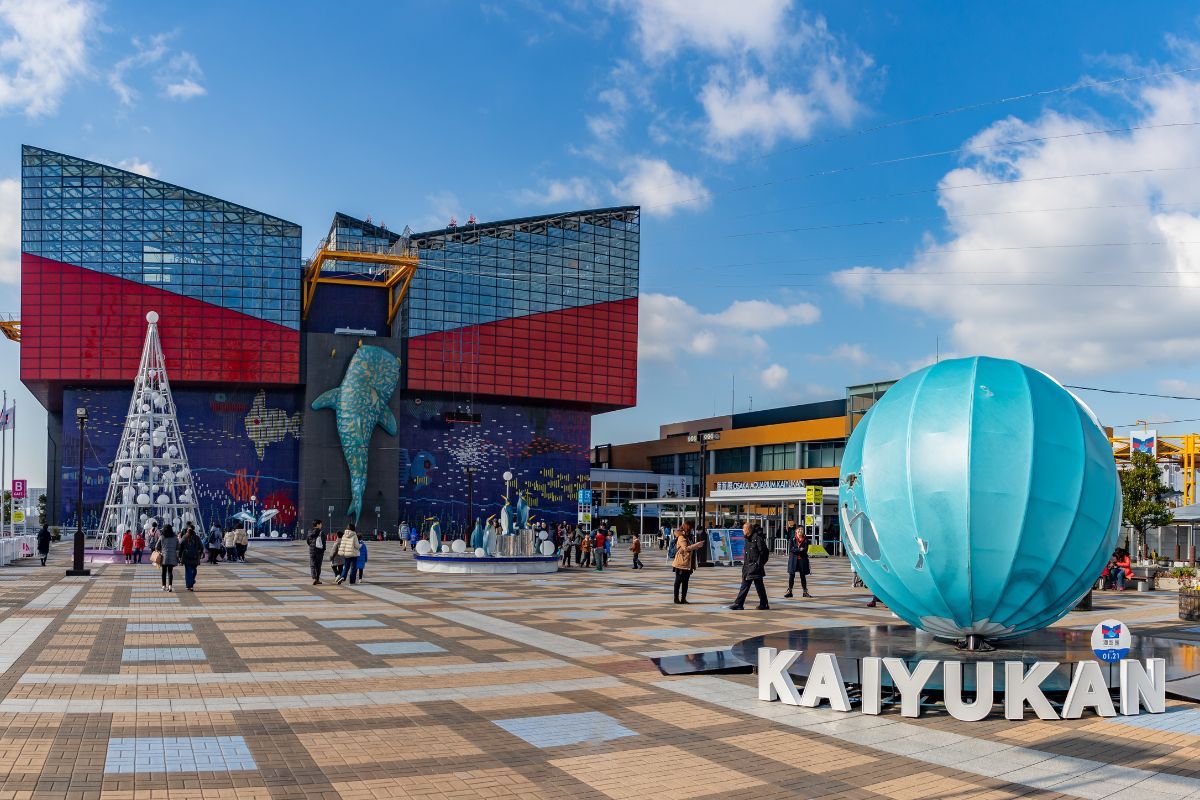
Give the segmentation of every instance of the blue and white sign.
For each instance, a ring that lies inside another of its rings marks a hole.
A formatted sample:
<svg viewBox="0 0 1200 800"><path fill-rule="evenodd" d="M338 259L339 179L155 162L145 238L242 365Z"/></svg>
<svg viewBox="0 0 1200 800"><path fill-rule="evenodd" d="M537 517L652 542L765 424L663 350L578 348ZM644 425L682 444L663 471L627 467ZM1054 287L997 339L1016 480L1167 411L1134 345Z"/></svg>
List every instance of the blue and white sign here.
<svg viewBox="0 0 1200 800"><path fill-rule="evenodd" d="M1099 660L1107 662L1117 662L1129 655L1131 643L1131 636L1127 627L1120 620L1110 619L1101 622L1094 629L1091 635L1091 645L1095 654Z"/></svg>
<svg viewBox="0 0 1200 800"><path fill-rule="evenodd" d="M578 493L578 504L583 505L591 505L593 501L593 493L591 489L580 489Z"/></svg>

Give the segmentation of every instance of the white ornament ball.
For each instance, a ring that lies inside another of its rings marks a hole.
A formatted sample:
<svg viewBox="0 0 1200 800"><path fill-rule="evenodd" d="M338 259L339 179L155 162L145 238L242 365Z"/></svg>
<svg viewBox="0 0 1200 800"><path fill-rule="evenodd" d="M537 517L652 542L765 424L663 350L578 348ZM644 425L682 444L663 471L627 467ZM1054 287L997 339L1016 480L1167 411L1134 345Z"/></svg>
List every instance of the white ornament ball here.
<svg viewBox="0 0 1200 800"><path fill-rule="evenodd" d="M186 478L191 473L187 467L183 467L178 470L177 474L180 479Z"/></svg>
<svg viewBox="0 0 1200 800"><path fill-rule="evenodd" d="M549 535L548 531L540 531L538 535L540 540L545 541L548 539Z"/></svg>
<svg viewBox="0 0 1200 800"><path fill-rule="evenodd" d="M170 445L167 450L169 457L176 457L179 453L178 448L174 445Z"/></svg>
<svg viewBox="0 0 1200 800"><path fill-rule="evenodd" d="M159 314L155 311L149 311L146 315L146 319L148 323L156 323L159 319Z"/></svg>
<svg viewBox="0 0 1200 800"><path fill-rule="evenodd" d="M419 540L416 546L416 553L423 555L429 555L431 552L431 544L426 540Z"/></svg>
<svg viewBox="0 0 1200 800"><path fill-rule="evenodd" d="M143 493L138 495L136 499L139 506L144 506L150 504L150 495ZM146 517L143 515L143 519Z"/></svg>
<svg viewBox="0 0 1200 800"><path fill-rule="evenodd" d="M136 478L141 478L144 472L144 467L140 465L137 465L134 472Z"/></svg>
<svg viewBox="0 0 1200 800"><path fill-rule="evenodd" d="M550 556L554 555L555 549L554 544L549 541L542 541L540 545L540 550L543 556Z"/></svg>
<svg viewBox="0 0 1200 800"><path fill-rule="evenodd" d="M149 457L152 452L152 448L147 444L143 444L139 449L140 455L144 457Z"/></svg>
<svg viewBox="0 0 1200 800"><path fill-rule="evenodd" d="M165 494L160 494L157 499L157 504L164 505L170 503L170 498Z"/></svg>
<svg viewBox="0 0 1200 800"><path fill-rule="evenodd" d="M143 420L140 424L140 429L144 430L148 430L149 428L149 422L145 420Z"/></svg>
<svg viewBox="0 0 1200 800"><path fill-rule="evenodd" d="M132 473L130 467L124 466L119 469L119 476L123 479L129 479Z"/></svg>
<svg viewBox="0 0 1200 800"><path fill-rule="evenodd" d="M134 488L127 486L123 490L123 500L127 503L132 502L135 496Z"/></svg>
<svg viewBox="0 0 1200 800"><path fill-rule="evenodd" d="M148 517L148 515L144 513L141 513L139 517L139 521L143 522L147 521Z"/></svg>
<svg viewBox="0 0 1200 800"><path fill-rule="evenodd" d="M462 539L456 540L451 544L451 550L455 553L464 553L466 550L466 544Z"/></svg>
<svg viewBox="0 0 1200 800"><path fill-rule="evenodd" d="M444 553L450 553L451 549L449 545L443 544L441 547L441 552Z"/></svg>
<svg viewBox="0 0 1200 800"><path fill-rule="evenodd" d="M140 407L141 413L150 413L150 404L143 403Z"/></svg>
<svg viewBox="0 0 1200 800"><path fill-rule="evenodd" d="M483 548L476 548L474 552L475 556L479 558L487 557Z"/></svg>

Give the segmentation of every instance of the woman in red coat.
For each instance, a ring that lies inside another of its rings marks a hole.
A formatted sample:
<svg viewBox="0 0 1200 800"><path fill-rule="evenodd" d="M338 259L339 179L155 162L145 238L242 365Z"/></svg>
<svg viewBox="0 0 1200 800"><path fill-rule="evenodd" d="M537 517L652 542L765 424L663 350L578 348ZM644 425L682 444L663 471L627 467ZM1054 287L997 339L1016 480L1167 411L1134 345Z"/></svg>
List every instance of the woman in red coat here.
<svg viewBox="0 0 1200 800"><path fill-rule="evenodd" d="M124 556L124 560L126 564L132 563L134 546L133 537L131 531L127 530L123 535L121 542L121 550Z"/></svg>

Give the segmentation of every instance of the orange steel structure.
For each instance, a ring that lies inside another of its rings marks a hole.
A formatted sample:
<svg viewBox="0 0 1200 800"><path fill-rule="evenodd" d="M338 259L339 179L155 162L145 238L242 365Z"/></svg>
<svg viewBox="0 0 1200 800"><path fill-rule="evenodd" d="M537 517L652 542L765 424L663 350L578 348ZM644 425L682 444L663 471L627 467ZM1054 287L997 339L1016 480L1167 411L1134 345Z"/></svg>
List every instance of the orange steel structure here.
<svg viewBox="0 0 1200 800"><path fill-rule="evenodd" d="M1181 435L1157 435L1157 461L1161 463L1171 463L1178 464L1182 470L1184 484L1183 501L1184 505L1193 505L1196 501L1196 483L1195 472L1197 465L1197 457L1200 452L1200 434L1193 433ZM1118 464L1129 462L1131 454L1130 436L1110 436L1114 458Z"/></svg>
<svg viewBox="0 0 1200 800"><path fill-rule="evenodd" d="M394 247L387 252L373 252L330 249L328 240L324 240L306 267L302 285L302 318L306 320L318 285L322 283L372 287L386 289L389 294L387 323L391 324L399 310L418 265L418 259L415 249L404 247ZM322 271L327 262L378 265L381 269L370 277L347 277L344 273L334 277L323 276Z"/></svg>

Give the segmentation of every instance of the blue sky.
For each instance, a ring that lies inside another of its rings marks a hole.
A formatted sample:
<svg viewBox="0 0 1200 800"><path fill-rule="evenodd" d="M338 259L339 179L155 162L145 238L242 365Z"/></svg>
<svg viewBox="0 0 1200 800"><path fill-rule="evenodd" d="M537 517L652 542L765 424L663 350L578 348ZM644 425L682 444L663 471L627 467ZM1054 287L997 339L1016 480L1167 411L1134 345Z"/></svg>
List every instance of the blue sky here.
<svg viewBox="0 0 1200 800"><path fill-rule="evenodd" d="M1018 358L1069 383L1197 397L1200 212L1200 70L1200 34L1191 9L1176 3L805 3L782 0L644 0L362 3L168 3L0 0L0 154L0 281L7 284L0 310L17 310L19 144L28 143L131 168L300 222L310 249L335 210L420 230L473 214L482 220L629 202L643 204L641 377L638 408L595 418L594 441L651 439L662 421L841 396L848 383L899 377L940 355L988 354ZM44 417L17 380L18 347L0 341L0 370L22 406L19 469L39 485L45 456ZM1200 418L1199 402L1081 393L1107 424ZM1200 430L1200 421L1158 426L1163 431Z"/></svg>

